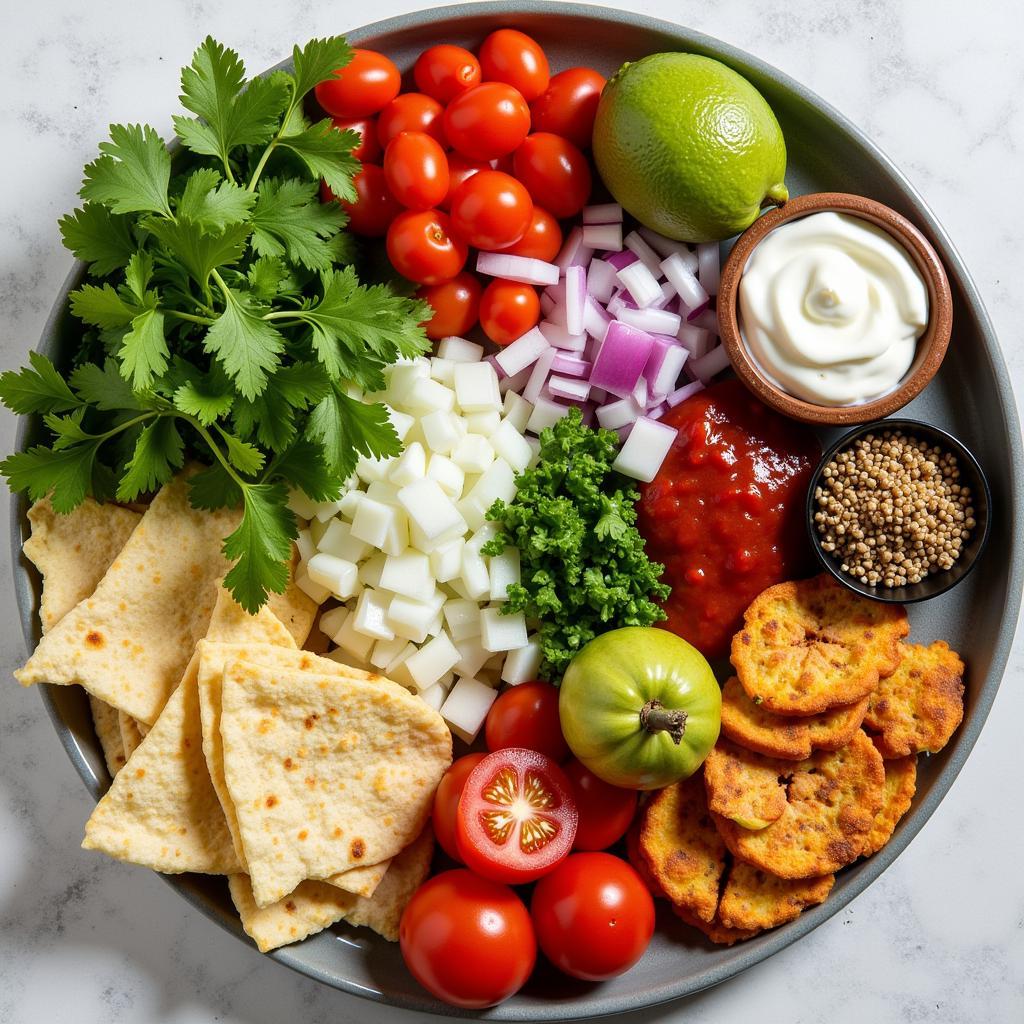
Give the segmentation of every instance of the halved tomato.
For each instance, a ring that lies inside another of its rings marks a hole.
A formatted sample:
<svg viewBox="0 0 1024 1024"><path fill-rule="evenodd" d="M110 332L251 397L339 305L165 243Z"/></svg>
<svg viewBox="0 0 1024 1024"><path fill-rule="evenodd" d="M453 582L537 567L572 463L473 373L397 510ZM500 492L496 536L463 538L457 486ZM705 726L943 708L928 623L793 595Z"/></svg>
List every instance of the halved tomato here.
<svg viewBox="0 0 1024 1024"><path fill-rule="evenodd" d="M520 748L507 748L492 753L475 767L466 781L458 807L456 838L459 854L467 867L485 877L510 884L523 884L533 881L554 869L569 853L575 837L578 815L569 781L556 763L544 754Z"/></svg>

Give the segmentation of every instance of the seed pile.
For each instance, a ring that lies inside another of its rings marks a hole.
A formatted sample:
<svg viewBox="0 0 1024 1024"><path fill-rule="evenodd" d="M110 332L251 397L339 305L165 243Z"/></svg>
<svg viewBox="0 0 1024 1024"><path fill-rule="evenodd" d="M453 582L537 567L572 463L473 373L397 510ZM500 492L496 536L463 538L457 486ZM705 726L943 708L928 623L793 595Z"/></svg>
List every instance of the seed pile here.
<svg viewBox="0 0 1024 1024"><path fill-rule="evenodd" d="M948 570L959 557L976 524L970 488L960 483L960 469L954 455L897 431L868 434L835 456L825 469L814 495L818 506L814 519L825 551L835 554L843 570L864 584L889 588L918 583L931 573Z"/></svg>

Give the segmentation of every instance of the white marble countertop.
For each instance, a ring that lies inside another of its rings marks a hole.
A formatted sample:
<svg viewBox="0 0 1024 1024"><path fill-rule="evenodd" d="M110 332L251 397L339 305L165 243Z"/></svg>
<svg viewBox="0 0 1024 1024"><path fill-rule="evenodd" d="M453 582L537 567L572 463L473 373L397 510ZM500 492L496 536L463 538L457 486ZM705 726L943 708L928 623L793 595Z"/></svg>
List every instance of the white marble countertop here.
<svg viewBox="0 0 1024 1024"><path fill-rule="evenodd" d="M34 693L9 679L25 652L6 583L0 637L4 683L0 690L0 1022L149 1022L249 1024L356 1022L409 1024L415 1016L346 997L264 960L189 907L157 877L78 849L90 803ZM633 0L632 9L693 26L754 53L812 88L863 127L903 168L944 223L973 273L1001 337L1019 393L1024 387L1021 187L1024 183L1024 21L1019 4L988 0L959 4L921 0ZM1024 1019L1024 877L1017 862L1024 847L1024 743L1024 647L1018 642L991 717L962 775L921 834L881 880L809 937L731 982L683 1003L619 1019L629 1022L702 1018L721 1024L748 1022L1015 1022ZM20 365L37 339L54 295L72 262L60 243L55 221L73 205L81 170L111 121L149 121L168 135L180 66L207 32L238 48L252 69L275 63L293 42L423 6L413 0L379 0L365 11L350 1L255 4L238 0L97 0L90 4L61 0L0 1L0 140L0 335L2 368ZM10 450L14 420L6 412L0 420L0 450ZM0 580L10 579L5 543Z"/></svg>

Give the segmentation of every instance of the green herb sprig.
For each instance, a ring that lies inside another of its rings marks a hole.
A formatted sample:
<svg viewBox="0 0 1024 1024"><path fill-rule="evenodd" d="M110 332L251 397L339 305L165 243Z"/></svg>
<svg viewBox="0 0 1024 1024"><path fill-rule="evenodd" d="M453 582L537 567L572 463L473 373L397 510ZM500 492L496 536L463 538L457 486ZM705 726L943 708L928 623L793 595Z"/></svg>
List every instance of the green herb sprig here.
<svg viewBox="0 0 1024 1024"><path fill-rule="evenodd" d="M540 676L553 681L561 677L573 656L596 635L621 626L648 626L667 617L656 602L668 598L671 589L659 581L665 567L648 559L643 540L636 527L638 492L628 479L610 468L620 446L614 432L584 426L580 410L574 409L553 426L542 431L539 462L517 478L517 495L510 504L498 499L488 511L488 519L501 523L502 531L482 547L482 554L495 556L512 544L520 550L521 583L509 586L501 614L524 612L528 619L538 620L543 656Z"/></svg>
<svg viewBox="0 0 1024 1024"><path fill-rule="evenodd" d="M36 500L50 493L55 510L68 513L88 495L128 502L165 484L190 456L206 466L190 479L192 504L199 508L243 507L241 526L225 540L224 553L236 563L225 581L237 600L251 612L284 587L297 521L287 505L290 487L317 501L334 500L359 458L395 455L402 448L383 405L363 402L362 393L382 390L386 365L426 352L426 306L383 285L363 286L350 265L353 253L342 206L319 199L321 179L335 196L353 200L357 134L306 118L302 101L315 85L352 59L346 40L336 36L293 48L293 70L247 80L239 55L207 37L181 75L181 104L189 112L173 120L185 150L174 163L158 132L146 125L113 125L97 159L86 167L80 194L85 204L59 222L65 246L89 265L89 280L70 295L70 312L87 326L66 378L42 354L30 353L28 367L0 375L0 400L17 414L40 414L53 439L0 462L10 487Z"/></svg>

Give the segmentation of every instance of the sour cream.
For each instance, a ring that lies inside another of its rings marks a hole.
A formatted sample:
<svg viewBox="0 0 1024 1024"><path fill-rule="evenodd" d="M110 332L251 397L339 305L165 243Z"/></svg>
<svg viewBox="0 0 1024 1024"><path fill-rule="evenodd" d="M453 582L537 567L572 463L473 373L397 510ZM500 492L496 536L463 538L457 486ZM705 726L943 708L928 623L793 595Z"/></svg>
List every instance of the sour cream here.
<svg viewBox="0 0 1024 1024"><path fill-rule="evenodd" d="M741 332L749 351L764 373L792 396L820 405L847 406L874 400L897 387L913 362L917 341L927 326L929 309L927 285L906 251L889 233L862 219L833 212L820 212L784 224L769 233L755 248L748 261L739 286Z"/></svg>

